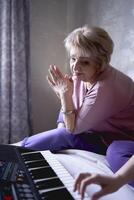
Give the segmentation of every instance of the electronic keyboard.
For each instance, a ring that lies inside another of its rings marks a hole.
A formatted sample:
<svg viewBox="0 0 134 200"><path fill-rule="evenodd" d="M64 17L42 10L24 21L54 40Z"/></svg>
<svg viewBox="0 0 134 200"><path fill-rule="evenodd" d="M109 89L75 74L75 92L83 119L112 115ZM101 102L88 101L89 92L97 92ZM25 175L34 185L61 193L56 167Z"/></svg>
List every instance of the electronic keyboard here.
<svg viewBox="0 0 134 200"><path fill-rule="evenodd" d="M0 200L80 200L81 196L76 192L73 191L74 179L64 167L56 158L55 154L48 150L46 151L36 151L10 145L0 145ZM84 200L90 200L86 193Z"/></svg>

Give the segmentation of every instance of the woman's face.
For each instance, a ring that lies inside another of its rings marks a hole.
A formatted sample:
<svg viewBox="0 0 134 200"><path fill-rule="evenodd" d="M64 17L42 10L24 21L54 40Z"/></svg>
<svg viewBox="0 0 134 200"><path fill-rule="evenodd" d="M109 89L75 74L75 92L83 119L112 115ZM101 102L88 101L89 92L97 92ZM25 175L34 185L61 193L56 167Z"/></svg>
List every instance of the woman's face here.
<svg viewBox="0 0 134 200"><path fill-rule="evenodd" d="M85 56L81 55L75 54L71 52L70 55L70 67L73 77L82 81L91 83L95 81L93 80L96 80L96 78L98 70L97 70L99 66L98 65L92 58L90 55L83 55Z"/></svg>

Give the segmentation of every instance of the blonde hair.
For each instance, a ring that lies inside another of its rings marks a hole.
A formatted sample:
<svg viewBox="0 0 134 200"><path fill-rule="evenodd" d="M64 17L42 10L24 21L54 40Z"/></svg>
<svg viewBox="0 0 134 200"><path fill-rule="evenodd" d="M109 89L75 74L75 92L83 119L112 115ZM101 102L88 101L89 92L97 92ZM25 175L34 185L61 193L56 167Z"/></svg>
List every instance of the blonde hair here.
<svg viewBox="0 0 134 200"><path fill-rule="evenodd" d="M108 64L110 61L113 50L114 44L111 38L107 32L103 29L99 27L89 27L86 25L84 26L76 29L67 36L64 41L65 47L69 54L70 54L71 49L75 49L81 52L85 52L85 53L90 55L93 56L100 65Z"/></svg>

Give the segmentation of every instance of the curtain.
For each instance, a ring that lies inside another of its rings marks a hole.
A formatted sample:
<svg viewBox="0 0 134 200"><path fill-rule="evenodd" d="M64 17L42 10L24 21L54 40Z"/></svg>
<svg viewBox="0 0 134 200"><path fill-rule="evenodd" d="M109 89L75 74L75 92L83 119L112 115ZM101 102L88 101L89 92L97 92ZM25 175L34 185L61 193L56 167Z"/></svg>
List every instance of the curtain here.
<svg viewBox="0 0 134 200"><path fill-rule="evenodd" d="M30 0L0 0L0 144L6 144L16 142L32 134L31 117L30 94L30 70L29 35L29 21Z"/></svg>

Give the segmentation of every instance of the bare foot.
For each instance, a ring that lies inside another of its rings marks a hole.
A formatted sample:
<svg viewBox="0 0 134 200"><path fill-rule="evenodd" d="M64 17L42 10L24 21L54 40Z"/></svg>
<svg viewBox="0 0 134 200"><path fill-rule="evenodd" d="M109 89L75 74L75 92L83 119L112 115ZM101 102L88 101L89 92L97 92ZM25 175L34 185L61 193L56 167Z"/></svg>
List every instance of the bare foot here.
<svg viewBox="0 0 134 200"><path fill-rule="evenodd" d="M18 146L22 146L22 142L19 142L15 143L9 145Z"/></svg>

